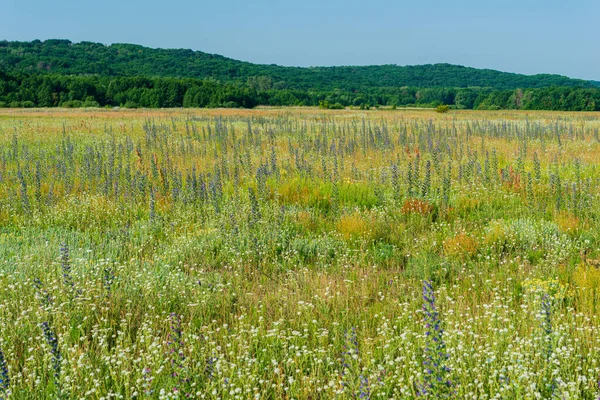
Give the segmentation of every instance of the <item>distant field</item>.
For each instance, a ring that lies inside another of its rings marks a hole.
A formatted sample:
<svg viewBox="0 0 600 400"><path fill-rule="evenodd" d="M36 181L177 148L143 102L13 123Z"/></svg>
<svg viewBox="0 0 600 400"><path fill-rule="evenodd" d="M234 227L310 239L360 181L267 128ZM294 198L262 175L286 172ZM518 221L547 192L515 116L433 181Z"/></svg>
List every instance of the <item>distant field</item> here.
<svg viewBox="0 0 600 400"><path fill-rule="evenodd" d="M197 110L0 109L0 398L100 398L315 399L344 398L593 399L600 397L600 179L600 113L465 111L438 114L431 110L320 110L313 107Z"/></svg>

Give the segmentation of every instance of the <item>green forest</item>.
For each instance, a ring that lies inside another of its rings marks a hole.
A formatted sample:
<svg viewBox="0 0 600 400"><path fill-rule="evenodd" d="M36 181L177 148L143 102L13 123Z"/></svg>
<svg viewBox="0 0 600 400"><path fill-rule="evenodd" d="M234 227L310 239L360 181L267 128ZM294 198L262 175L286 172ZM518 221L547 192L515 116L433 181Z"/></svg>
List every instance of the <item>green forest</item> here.
<svg viewBox="0 0 600 400"><path fill-rule="evenodd" d="M394 65L355 67L328 67L308 68L253 64L197 51L154 49L128 44L105 45L91 42L73 43L67 40L46 40L48 41L16 42L0 41L0 107L97 107L110 106L158 108L163 107L237 107L252 108L259 105L280 106L320 106L324 108L394 106L430 107L445 104L457 109L503 109L587 111L600 110L600 83L569 78L557 75L523 75L444 64L402 67Z"/></svg>

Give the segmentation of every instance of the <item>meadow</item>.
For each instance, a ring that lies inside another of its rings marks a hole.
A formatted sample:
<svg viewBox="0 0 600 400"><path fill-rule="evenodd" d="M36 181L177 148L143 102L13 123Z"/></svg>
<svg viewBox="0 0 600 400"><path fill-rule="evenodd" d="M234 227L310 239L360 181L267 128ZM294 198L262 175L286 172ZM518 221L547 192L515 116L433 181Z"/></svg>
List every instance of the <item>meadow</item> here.
<svg viewBox="0 0 600 400"><path fill-rule="evenodd" d="M375 399L450 398L473 399L597 399L600 395L600 196L600 114L592 113L498 111L453 111L442 115L430 110L326 110L292 108L244 110L0 110L0 398L123 399L193 398L206 399Z"/></svg>

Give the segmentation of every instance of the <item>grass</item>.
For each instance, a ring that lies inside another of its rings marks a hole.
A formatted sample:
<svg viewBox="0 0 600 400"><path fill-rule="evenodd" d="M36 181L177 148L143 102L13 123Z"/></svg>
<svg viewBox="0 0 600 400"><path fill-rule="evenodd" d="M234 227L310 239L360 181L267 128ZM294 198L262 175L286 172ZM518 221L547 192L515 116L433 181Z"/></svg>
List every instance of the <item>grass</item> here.
<svg viewBox="0 0 600 400"><path fill-rule="evenodd" d="M267 399L386 398L595 398L599 396L600 360L597 308L600 301L599 144L594 133L600 126L595 113L453 112L441 115L431 110L323 110L294 108L246 110L0 110L0 393L9 398L262 398Z"/></svg>

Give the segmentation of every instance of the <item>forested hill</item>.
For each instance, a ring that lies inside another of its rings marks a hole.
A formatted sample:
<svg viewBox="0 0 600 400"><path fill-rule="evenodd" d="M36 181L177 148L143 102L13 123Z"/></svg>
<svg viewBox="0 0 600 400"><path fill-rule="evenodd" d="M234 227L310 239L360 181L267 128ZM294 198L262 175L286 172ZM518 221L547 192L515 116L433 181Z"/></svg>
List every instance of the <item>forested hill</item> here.
<svg viewBox="0 0 600 400"><path fill-rule="evenodd" d="M372 66L313 67L307 68L255 64L197 51L178 49L154 49L132 44L115 44L107 46L102 44L89 42L73 43L67 40L19 42L0 41L0 67L6 71L68 75L131 76L155 77L210 78L225 82L232 81L247 83L258 90L287 89L301 89L358 91L369 88L398 87L406 86L420 88L449 87L457 88L477 87L501 90L523 88L537 88L553 86L591 88L600 86L600 82L573 79L558 75L525 75L446 64L411 66L386 65Z"/></svg>

